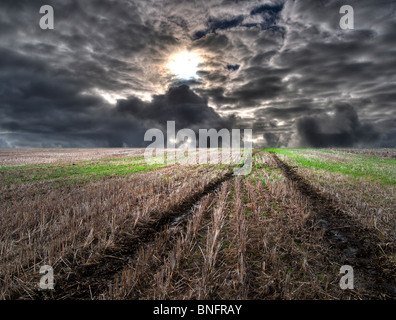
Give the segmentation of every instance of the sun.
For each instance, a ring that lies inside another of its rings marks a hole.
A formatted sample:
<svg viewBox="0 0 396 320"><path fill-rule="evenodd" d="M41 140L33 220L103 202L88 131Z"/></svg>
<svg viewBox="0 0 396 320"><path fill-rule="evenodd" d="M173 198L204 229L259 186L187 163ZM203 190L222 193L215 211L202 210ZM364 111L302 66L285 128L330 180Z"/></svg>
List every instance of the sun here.
<svg viewBox="0 0 396 320"><path fill-rule="evenodd" d="M168 69L177 77L183 79L190 79L195 78L197 73L199 64L202 62L202 58L196 53L185 51L175 55L170 58L168 65Z"/></svg>

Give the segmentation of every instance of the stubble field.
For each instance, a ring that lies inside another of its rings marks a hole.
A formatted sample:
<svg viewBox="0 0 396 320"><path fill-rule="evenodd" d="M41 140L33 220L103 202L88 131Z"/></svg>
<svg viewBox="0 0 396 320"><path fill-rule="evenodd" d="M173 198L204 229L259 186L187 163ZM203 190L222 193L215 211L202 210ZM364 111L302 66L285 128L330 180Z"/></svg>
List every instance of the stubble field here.
<svg viewBox="0 0 396 320"><path fill-rule="evenodd" d="M201 165L188 163L150 164L144 162L144 149L0 149L0 299L395 299L396 233L396 150L326 149L254 149L251 174L237 176L233 174L237 166L229 164L211 164ZM42 265L53 266L55 285L54 290L42 290L38 285L42 276L39 271ZM354 269L354 289L341 290L340 283L340 267L348 264Z"/></svg>

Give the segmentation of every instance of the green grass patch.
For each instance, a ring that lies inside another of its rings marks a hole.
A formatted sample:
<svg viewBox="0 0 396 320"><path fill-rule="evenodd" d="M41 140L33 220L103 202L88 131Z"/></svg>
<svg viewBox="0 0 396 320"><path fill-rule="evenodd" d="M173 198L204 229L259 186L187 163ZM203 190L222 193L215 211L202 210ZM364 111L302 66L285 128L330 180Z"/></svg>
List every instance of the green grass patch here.
<svg viewBox="0 0 396 320"><path fill-rule="evenodd" d="M297 165L322 170L329 172L339 173L351 176L357 178L363 178L386 185L396 185L396 160L384 158L380 156L370 155L360 155L348 154L340 152L331 152L335 155L341 155L346 161L330 159L325 159L329 152L324 152L320 149L314 149L324 155L322 156L310 154L305 152L307 150L313 150L311 149L282 149L270 148L264 150L270 152L275 152L276 154L283 155L289 158Z"/></svg>
<svg viewBox="0 0 396 320"><path fill-rule="evenodd" d="M57 184L66 183L73 183L111 176L122 176L136 172L151 170L163 166L163 164L155 164L149 165L143 162L143 157L127 157L121 158L103 159L91 161L84 161L72 164L38 165L30 165L14 167L4 167L0 168L1 184L19 183L17 182L25 183L33 181L56 180Z"/></svg>

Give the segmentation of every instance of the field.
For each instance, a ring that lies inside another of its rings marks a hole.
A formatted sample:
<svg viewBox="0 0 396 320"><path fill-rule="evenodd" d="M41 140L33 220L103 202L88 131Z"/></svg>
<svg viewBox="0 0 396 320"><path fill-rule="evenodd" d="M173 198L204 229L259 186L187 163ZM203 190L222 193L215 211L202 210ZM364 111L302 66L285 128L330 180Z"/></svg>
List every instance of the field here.
<svg viewBox="0 0 396 320"><path fill-rule="evenodd" d="M396 267L396 151L391 149L254 149L252 171L247 175L234 175L235 168L241 165L221 164L198 165L189 163L145 164L143 149L0 149L0 299L396 299ZM54 268L55 290L41 290L38 285L42 276L39 271L44 264ZM340 289L340 267L348 264L354 269L354 289Z"/></svg>

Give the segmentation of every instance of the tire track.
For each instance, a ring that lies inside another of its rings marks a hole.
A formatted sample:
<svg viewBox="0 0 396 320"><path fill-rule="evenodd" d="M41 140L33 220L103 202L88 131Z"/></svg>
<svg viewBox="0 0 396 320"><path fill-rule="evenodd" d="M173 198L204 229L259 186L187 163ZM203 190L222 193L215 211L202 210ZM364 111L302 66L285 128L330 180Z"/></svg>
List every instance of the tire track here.
<svg viewBox="0 0 396 320"><path fill-rule="evenodd" d="M96 297L106 289L109 281L128 264L130 260L135 258L138 250L143 246L147 245L155 240L158 234L173 226L182 227L188 216L193 212L195 207L204 196L216 192L221 186L225 182L231 179L233 175L232 171L228 171L225 175L206 185L203 190L192 195L180 203L168 210L157 214L160 218L152 223L135 229L134 235L120 235L114 247L105 251L99 259L97 263L86 265L78 265L72 268L70 272L64 272L55 277L55 290L51 291L44 291L39 289L33 290L33 299L91 299Z"/></svg>
<svg viewBox="0 0 396 320"><path fill-rule="evenodd" d="M325 239L333 250L341 265L349 264L355 269L355 282L362 290L367 298L378 299L396 299L396 289L394 272L394 266L388 262L383 251L377 244L379 242L376 236L368 229L362 227L350 217L346 216L334 207L329 199L324 195L314 189L303 177L299 176L292 167L280 160L276 154L272 153L273 158L285 175L296 187L299 191L309 202L312 210L316 215L316 226L326 229L324 235ZM357 272L359 277L356 276Z"/></svg>

